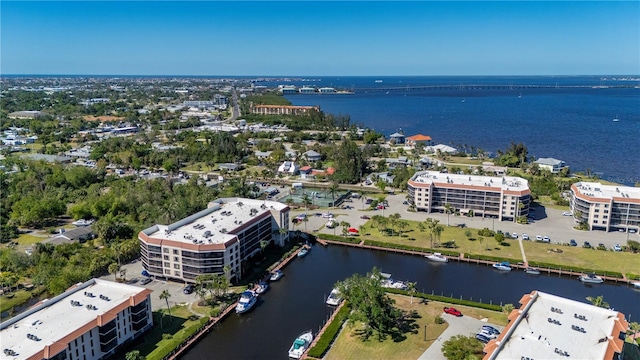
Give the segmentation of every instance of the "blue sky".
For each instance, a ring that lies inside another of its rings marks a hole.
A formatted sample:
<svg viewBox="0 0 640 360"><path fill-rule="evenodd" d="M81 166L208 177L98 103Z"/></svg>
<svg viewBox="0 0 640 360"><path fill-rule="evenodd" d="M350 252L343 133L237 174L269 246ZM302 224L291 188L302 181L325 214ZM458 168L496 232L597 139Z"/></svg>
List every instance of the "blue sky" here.
<svg viewBox="0 0 640 360"><path fill-rule="evenodd" d="M304 1L274 2L210 2L206 1L186 2L152 1L132 2L39 2L2 0L0 4L0 73L5 74L109 74L132 75L400 75L565 75L640 74L640 2L505 2L460 1L446 2L316 2Z"/></svg>

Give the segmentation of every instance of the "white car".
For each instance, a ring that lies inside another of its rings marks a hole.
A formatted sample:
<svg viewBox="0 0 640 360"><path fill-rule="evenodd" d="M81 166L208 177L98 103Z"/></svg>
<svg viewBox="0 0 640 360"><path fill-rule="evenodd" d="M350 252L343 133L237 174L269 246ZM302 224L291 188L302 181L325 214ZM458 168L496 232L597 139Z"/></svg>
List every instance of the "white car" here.
<svg viewBox="0 0 640 360"><path fill-rule="evenodd" d="M620 245L619 244L615 244L613 247L613 250L617 252L623 251L622 250L622 249Z"/></svg>
<svg viewBox="0 0 640 360"><path fill-rule="evenodd" d="M543 239L541 235L536 235L536 241L542 241Z"/></svg>
<svg viewBox="0 0 640 360"><path fill-rule="evenodd" d="M565 216L571 216L574 215L570 212L563 212L562 215Z"/></svg>
<svg viewBox="0 0 640 360"><path fill-rule="evenodd" d="M529 238L528 234L524 233L522 235L522 239L525 240L529 240Z"/></svg>
<svg viewBox="0 0 640 360"><path fill-rule="evenodd" d="M542 241L546 243L550 243L550 238L548 236L544 236L542 239Z"/></svg>
<svg viewBox="0 0 640 360"><path fill-rule="evenodd" d="M512 239L516 239L518 238L518 234L516 233L512 233L511 235Z"/></svg>

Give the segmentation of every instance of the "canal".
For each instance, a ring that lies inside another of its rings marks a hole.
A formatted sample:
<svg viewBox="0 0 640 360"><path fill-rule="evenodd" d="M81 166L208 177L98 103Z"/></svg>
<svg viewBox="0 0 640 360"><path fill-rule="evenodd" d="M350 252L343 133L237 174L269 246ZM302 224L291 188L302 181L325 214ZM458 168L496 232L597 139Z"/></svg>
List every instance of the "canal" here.
<svg viewBox="0 0 640 360"><path fill-rule="evenodd" d="M323 302L337 280L342 280L356 273L366 274L375 266L383 272L391 273L394 279L416 281L418 291L497 304L511 303L518 307L518 301L523 294L538 290L580 301L586 302L585 297L603 295L610 306L623 313L634 321L640 320L640 291L631 289L628 285L611 284L583 285L578 279L553 275L530 276L521 271L500 272L485 265L452 262L444 264L431 262L419 257L332 245L327 247L315 245L307 257L300 259L295 259L283 270L286 275L272 285L251 312L243 315L232 314L191 349L183 358L188 360L207 359L286 359L288 349L296 336L306 330L311 329L316 333L330 315L332 309Z"/></svg>

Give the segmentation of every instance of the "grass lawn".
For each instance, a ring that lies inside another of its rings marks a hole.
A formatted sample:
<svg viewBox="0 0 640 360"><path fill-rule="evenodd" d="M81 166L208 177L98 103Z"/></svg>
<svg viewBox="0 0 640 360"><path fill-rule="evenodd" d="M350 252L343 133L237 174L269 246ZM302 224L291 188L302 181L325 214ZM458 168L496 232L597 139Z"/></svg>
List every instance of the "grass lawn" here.
<svg viewBox="0 0 640 360"><path fill-rule="evenodd" d="M30 234L20 234L20 236L14 241L18 242L18 247L23 250L35 244L47 239L49 237L47 236L37 236Z"/></svg>
<svg viewBox="0 0 640 360"><path fill-rule="evenodd" d="M536 261L556 264L605 270L636 274L640 273L640 255L626 252L617 252L547 244L530 241L523 241L526 256L528 261ZM483 237L482 242L477 234L478 229L468 228L448 227L444 225L444 229L439 242L454 240L458 247L452 250L467 254L485 255L508 258L521 261L522 257L518 241L506 240L507 246L499 245L493 237ZM371 220L365 224L364 238L382 242L427 248L431 247L428 230L424 232L420 232L415 221L406 221L409 225L403 232L402 236L398 236L396 231L393 235L385 231L380 232L377 228L371 228ZM560 253L549 252L549 249L559 248L564 252ZM467 230L471 232L473 240L469 240L465 234ZM434 245L438 242L435 238Z"/></svg>
<svg viewBox="0 0 640 360"><path fill-rule="evenodd" d="M205 162L198 162L184 167L183 167L179 170L186 171L191 171L206 172L210 171L209 168Z"/></svg>
<svg viewBox="0 0 640 360"><path fill-rule="evenodd" d="M20 290L12 292L8 297L7 295L0 296L0 312L4 312L11 309L16 306L23 304L32 296L31 292L24 290Z"/></svg>
<svg viewBox="0 0 640 360"><path fill-rule="evenodd" d="M154 312L154 327L144 335L136 344L135 348L148 360L161 359L174 349L185 339L191 335L207 321L209 317L197 318L190 318L192 315L189 311L186 306L174 306L171 310L171 317L166 310ZM162 322L162 330L160 324L163 312L166 313Z"/></svg>
<svg viewBox="0 0 640 360"><path fill-rule="evenodd" d="M417 359L437 338L449 326L445 324L435 324L434 320L436 316L441 315L443 307L448 305L438 302L431 302L427 305L422 304L415 297L411 305L410 297L399 295L390 294L390 297L396 301L396 306L405 311L417 311L420 317L416 319L412 326L414 330L406 334L406 339L397 342L390 338L380 342L374 336L363 343L357 334L358 326L345 326L338 336L325 357L328 360L337 359L341 360L350 359ZM462 306L455 306L466 315L479 319L488 318L491 323L503 325L507 323L506 314ZM424 332L425 326L427 330L426 341Z"/></svg>
<svg viewBox="0 0 640 360"><path fill-rule="evenodd" d="M446 163L465 164L479 166L477 165L482 165L483 161L485 161L486 160L478 159L473 159L469 157L449 156L451 157L447 157Z"/></svg>

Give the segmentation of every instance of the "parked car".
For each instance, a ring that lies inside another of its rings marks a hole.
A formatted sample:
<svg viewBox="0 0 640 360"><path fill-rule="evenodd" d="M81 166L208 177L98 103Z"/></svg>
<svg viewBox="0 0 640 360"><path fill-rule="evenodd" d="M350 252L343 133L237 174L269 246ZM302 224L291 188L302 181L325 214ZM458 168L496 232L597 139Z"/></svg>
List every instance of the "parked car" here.
<svg viewBox="0 0 640 360"><path fill-rule="evenodd" d="M618 244L616 244L613 246L613 250L617 252L618 252L622 251L622 247Z"/></svg>
<svg viewBox="0 0 640 360"><path fill-rule="evenodd" d="M512 239L518 239L518 234L516 233L512 233L511 235Z"/></svg>
<svg viewBox="0 0 640 360"><path fill-rule="evenodd" d="M482 331L478 332L478 335L481 335L486 337L490 339L494 339L498 337L498 334L491 331L485 330L481 330Z"/></svg>
<svg viewBox="0 0 640 360"><path fill-rule="evenodd" d="M462 313L458 310L452 307L444 307L444 311L445 313L459 317L463 316L462 315Z"/></svg>
<svg viewBox="0 0 640 360"><path fill-rule="evenodd" d="M536 241L542 241L543 239L541 235L536 235Z"/></svg>
<svg viewBox="0 0 640 360"><path fill-rule="evenodd" d="M572 239L571 239L569 243L571 247L572 246L577 246L577 244L576 240Z"/></svg>
<svg viewBox="0 0 640 360"><path fill-rule="evenodd" d="M543 236L542 241L546 243L550 243L550 238L547 236Z"/></svg>
<svg viewBox="0 0 640 360"><path fill-rule="evenodd" d="M563 212L562 215L565 216L572 216L572 213L570 212Z"/></svg>
<svg viewBox="0 0 640 360"><path fill-rule="evenodd" d="M484 335L482 334L477 334L476 337L477 340L481 341L481 342L486 344L487 343L491 340Z"/></svg>
<svg viewBox="0 0 640 360"><path fill-rule="evenodd" d="M636 233L636 230L634 229L629 229L628 232L631 233Z"/></svg>
<svg viewBox="0 0 640 360"><path fill-rule="evenodd" d="M491 333L493 333L497 335L500 334L500 331L494 327L489 325L483 325L481 329L483 330L481 331L487 331Z"/></svg>
<svg viewBox="0 0 640 360"><path fill-rule="evenodd" d="M183 290L183 293L186 294L190 294L194 292L195 288L196 287L192 284L188 284Z"/></svg>
<svg viewBox="0 0 640 360"><path fill-rule="evenodd" d="M525 240L530 240L529 236L527 235L529 234L523 233L522 235L522 239Z"/></svg>
<svg viewBox="0 0 640 360"><path fill-rule="evenodd" d="M405 200L405 202L404 200L402 204L405 205L409 205L408 201Z"/></svg>
<svg viewBox="0 0 640 360"><path fill-rule="evenodd" d="M363 215L359 218L363 219L367 219L366 220L370 219L370 217L366 215Z"/></svg>
<svg viewBox="0 0 640 360"><path fill-rule="evenodd" d="M141 285L145 285L151 282L152 280L152 279L148 277L146 278L145 278L141 281L140 282Z"/></svg>
<svg viewBox="0 0 640 360"><path fill-rule="evenodd" d="M586 248L591 248L591 246L589 242L587 241L586 240L583 244L583 247Z"/></svg>

